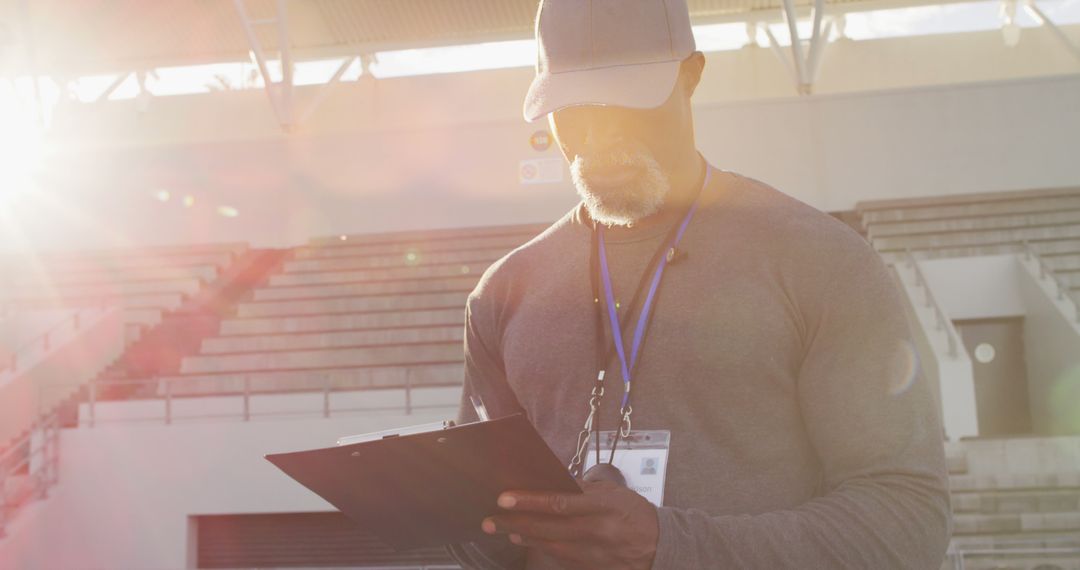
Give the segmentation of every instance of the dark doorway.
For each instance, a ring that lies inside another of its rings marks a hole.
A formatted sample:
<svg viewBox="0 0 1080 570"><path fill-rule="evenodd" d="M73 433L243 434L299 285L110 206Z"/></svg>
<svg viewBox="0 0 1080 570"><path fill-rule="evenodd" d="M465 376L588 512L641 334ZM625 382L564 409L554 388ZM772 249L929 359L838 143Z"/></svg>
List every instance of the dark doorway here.
<svg viewBox="0 0 1080 570"><path fill-rule="evenodd" d="M1029 401L1026 362L1024 356L1023 331L1023 318L1017 317L956 321L955 325L973 364L979 435L985 437L1032 434L1032 426Z"/></svg>
<svg viewBox="0 0 1080 570"><path fill-rule="evenodd" d="M348 568L352 569L396 567L446 569L459 568L442 547L424 548L409 551L397 552L338 512L298 513L196 516L197 568Z"/></svg>

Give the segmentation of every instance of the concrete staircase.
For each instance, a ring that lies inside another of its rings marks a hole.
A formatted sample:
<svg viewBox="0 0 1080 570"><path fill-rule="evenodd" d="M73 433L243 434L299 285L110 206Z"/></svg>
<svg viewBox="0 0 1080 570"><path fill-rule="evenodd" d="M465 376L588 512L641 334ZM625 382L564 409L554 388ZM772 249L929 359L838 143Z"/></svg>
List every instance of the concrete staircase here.
<svg viewBox="0 0 1080 570"><path fill-rule="evenodd" d="M183 358L178 374L164 378L172 396L389 388L458 386L463 380L462 330L466 298L489 265L542 230L544 226L532 225L390 234L346 236L316 240L296 249L278 272L236 307L236 316L222 320L219 334L205 339L199 352Z"/></svg>
<svg viewBox="0 0 1080 570"><path fill-rule="evenodd" d="M954 527L949 556L941 569L988 569L1047 570L1051 568L1080 569L1080 437L1069 437L963 441L947 445Z"/></svg>
<svg viewBox="0 0 1080 570"><path fill-rule="evenodd" d="M137 329L151 327L159 323L164 312L178 309L187 300L193 297L207 284L216 280L222 271L248 250L247 243L226 243L201 245L136 248L70 253L51 253L28 256L0 256L0 270L5 276L4 286L0 288L0 303L26 307L75 307L93 305L117 305L124 308L125 320Z"/></svg>
<svg viewBox="0 0 1080 570"><path fill-rule="evenodd" d="M888 262L900 261L909 250L917 258L959 257L1025 252L1025 244L1045 261L1075 300L1080 300L1080 188L1053 189L863 202L856 207L867 235L871 242Z"/></svg>

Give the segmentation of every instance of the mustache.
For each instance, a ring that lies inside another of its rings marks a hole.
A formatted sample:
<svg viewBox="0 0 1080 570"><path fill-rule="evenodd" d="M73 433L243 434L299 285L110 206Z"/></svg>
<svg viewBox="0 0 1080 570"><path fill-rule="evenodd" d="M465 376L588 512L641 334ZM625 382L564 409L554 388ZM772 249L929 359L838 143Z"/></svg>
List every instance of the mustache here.
<svg viewBox="0 0 1080 570"><path fill-rule="evenodd" d="M625 225L646 217L657 211L669 189L668 179L662 168L647 149L635 152L627 149L615 149L607 151L576 156L570 167L571 177L589 213L594 220L607 225ZM591 182L594 175L619 167L636 169L639 174L630 182L613 187Z"/></svg>
<svg viewBox="0 0 1080 570"><path fill-rule="evenodd" d="M578 154L573 161L573 165L582 176L587 178L591 173L601 170L605 170L615 167L627 167L637 169L643 169L650 163L651 155L641 150L628 150L620 149L584 155Z"/></svg>

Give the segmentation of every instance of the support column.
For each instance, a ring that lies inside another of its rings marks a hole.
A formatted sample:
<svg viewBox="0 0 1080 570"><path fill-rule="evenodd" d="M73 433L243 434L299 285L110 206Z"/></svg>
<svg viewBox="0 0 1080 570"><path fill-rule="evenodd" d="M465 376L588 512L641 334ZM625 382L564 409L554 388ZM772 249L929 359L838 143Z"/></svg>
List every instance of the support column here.
<svg viewBox="0 0 1080 570"><path fill-rule="evenodd" d="M254 20L250 17L244 0L233 1L264 84L266 92L279 123L285 132L291 132L295 126L293 111L294 88L293 73L293 64L289 43L286 0L277 0L276 5L276 17L262 20ZM273 82L266 63L268 58L256 32L257 25L272 25L276 27L279 46L279 59L282 69L282 82Z"/></svg>

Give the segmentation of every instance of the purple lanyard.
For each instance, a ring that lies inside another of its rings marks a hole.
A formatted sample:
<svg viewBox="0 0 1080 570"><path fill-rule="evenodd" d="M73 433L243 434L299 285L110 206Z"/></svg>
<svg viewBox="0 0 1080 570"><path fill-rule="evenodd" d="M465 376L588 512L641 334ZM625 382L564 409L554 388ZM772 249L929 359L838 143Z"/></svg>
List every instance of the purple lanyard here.
<svg viewBox="0 0 1080 570"><path fill-rule="evenodd" d="M631 373L637 360L654 300L664 271L669 260L667 254L661 257L650 283L650 287L636 323L629 360L627 359L611 281L602 226L598 225L600 272L604 288L608 314L612 331L613 340L620 363L624 386L624 392L621 407L624 411L629 403L631 384ZM693 204L683 219L673 240L667 247L672 250L678 246L700 202L700 196ZM701 191L708 185L711 174L711 167L706 163L706 172Z"/></svg>

